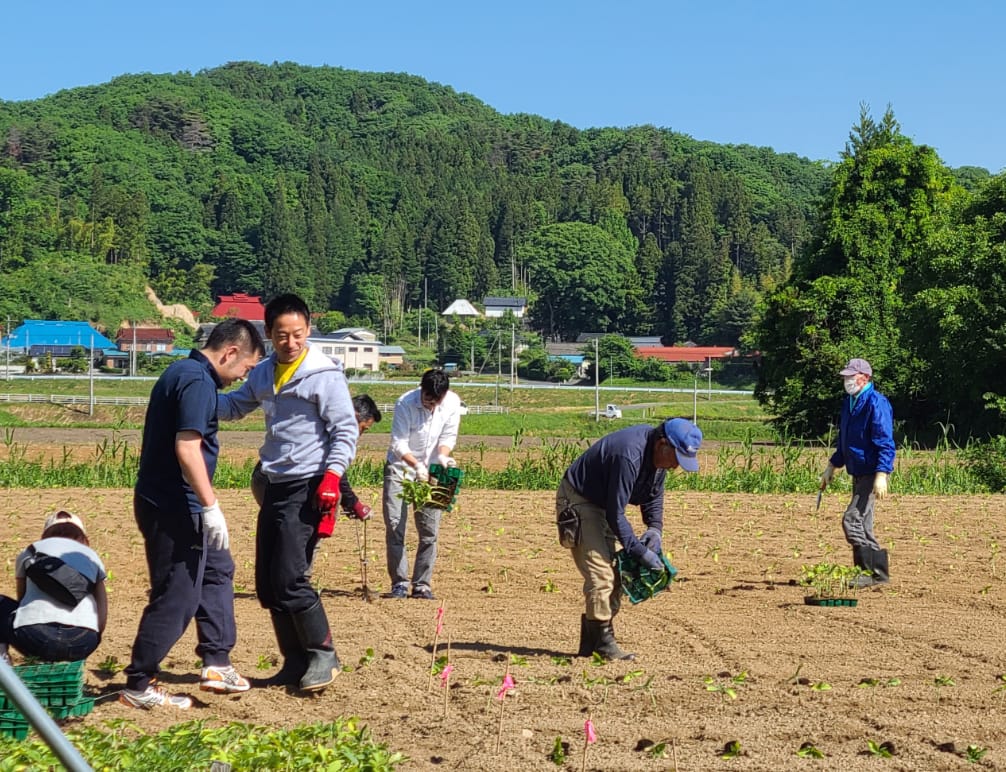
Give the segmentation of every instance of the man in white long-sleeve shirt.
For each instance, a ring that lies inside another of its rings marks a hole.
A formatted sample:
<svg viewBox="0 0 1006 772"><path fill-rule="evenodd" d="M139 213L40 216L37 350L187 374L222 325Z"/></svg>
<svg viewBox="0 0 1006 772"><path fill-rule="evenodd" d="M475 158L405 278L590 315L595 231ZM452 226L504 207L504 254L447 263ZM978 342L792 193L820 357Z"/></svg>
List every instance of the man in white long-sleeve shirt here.
<svg viewBox="0 0 1006 772"><path fill-rule="evenodd" d="M391 442L384 471L383 500L388 571L392 583L391 598L407 598L410 589L408 560L405 549L405 537L409 505L402 499L403 479L428 481L430 464L438 463L445 467L455 465L451 455L457 440L460 418L460 397L449 389L449 377L442 369L431 369L423 374L419 388L407 392L396 402L391 429ZM442 510L430 505L416 508L415 517L419 540L411 583L411 597L432 600L432 575L437 553L437 542Z"/></svg>

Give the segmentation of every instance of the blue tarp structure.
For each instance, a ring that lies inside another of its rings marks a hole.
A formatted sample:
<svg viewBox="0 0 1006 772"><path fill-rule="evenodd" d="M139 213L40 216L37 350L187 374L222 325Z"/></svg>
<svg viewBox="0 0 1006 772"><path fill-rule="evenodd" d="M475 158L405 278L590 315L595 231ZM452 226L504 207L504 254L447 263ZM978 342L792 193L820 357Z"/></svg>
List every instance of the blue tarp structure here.
<svg viewBox="0 0 1006 772"><path fill-rule="evenodd" d="M79 346L85 349L117 349L116 344L93 328L89 323L80 321L60 321L26 320L23 324L13 330L9 336L0 339L0 347L25 353L28 349L35 353L43 353L47 351L56 355L62 348Z"/></svg>

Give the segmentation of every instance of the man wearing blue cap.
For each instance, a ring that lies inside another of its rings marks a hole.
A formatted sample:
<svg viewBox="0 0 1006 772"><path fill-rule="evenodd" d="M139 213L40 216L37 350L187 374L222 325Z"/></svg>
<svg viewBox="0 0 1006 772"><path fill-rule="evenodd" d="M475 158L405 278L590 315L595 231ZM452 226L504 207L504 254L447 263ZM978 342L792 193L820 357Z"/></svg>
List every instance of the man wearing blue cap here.
<svg viewBox="0 0 1006 772"><path fill-rule="evenodd" d="M557 491L556 510L561 544L571 550L573 559L584 580L585 614L581 616L579 655L588 657L595 653L607 660L634 659L634 654L624 652L615 641L612 619L619 609L621 588L614 566L616 539L632 558L653 570L664 570L661 554L664 485L666 470L680 467L689 473L698 471L697 453L702 441L702 432L686 418L672 418L655 427L647 425L632 426L606 435L580 455L567 470ZM628 504L639 505L646 530L638 539L624 512Z"/></svg>
<svg viewBox="0 0 1006 772"><path fill-rule="evenodd" d="M853 479L852 498L843 516L843 528L846 539L852 548L854 565L870 573L858 578L857 584L861 587L887 583L889 579L888 552L882 549L873 532L875 501L882 499L887 493L889 475L892 471L895 457L895 444L893 436L893 412L889 401L873 387L872 367L866 359L852 358L838 374L842 377L847 398L843 401L837 446L820 479L820 489L824 490L832 480L836 469L844 466Z"/></svg>

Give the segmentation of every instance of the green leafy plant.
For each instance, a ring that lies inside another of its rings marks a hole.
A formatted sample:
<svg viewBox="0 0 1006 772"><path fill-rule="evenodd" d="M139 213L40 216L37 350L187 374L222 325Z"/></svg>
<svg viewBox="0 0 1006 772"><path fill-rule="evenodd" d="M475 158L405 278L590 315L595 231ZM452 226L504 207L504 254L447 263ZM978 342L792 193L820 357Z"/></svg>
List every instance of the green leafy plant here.
<svg viewBox="0 0 1006 772"><path fill-rule="evenodd" d="M832 685L825 681L819 681L813 683L810 688L814 691L827 691L832 689Z"/></svg>
<svg viewBox="0 0 1006 772"><path fill-rule="evenodd" d="M661 740L648 748L646 752L651 758L658 759L663 759L667 757L668 743L666 740Z"/></svg>
<svg viewBox="0 0 1006 772"><path fill-rule="evenodd" d="M545 583L541 586L540 591L547 593L555 593L559 592L558 587L551 578L548 578Z"/></svg>
<svg viewBox="0 0 1006 772"><path fill-rule="evenodd" d="M867 740L867 748L868 752L871 756L879 758L890 758L895 755L893 743L886 741L879 743L873 740Z"/></svg>
<svg viewBox="0 0 1006 772"><path fill-rule="evenodd" d="M745 683L747 676L747 672L743 671L735 676L729 676L729 674L722 675L721 678L726 678L726 681L718 680L710 675L705 677L703 680L707 692L718 693L724 700L729 699L733 700L737 698L736 686L737 687Z"/></svg>
<svg viewBox="0 0 1006 772"><path fill-rule="evenodd" d="M375 651L372 647L368 647L358 661L358 668L363 668L368 666L373 660L375 656Z"/></svg>
<svg viewBox="0 0 1006 772"><path fill-rule="evenodd" d="M968 762L973 764L978 763L981 761L988 751L988 749L975 744L969 744L965 750L964 757Z"/></svg>
<svg viewBox="0 0 1006 772"><path fill-rule="evenodd" d="M122 670L123 666L114 655L108 655L103 661L98 664L98 669L101 674L106 676L110 676L114 675Z"/></svg>
<svg viewBox="0 0 1006 772"><path fill-rule="evenodd" d="M948 687L952 687L956 685L952 677L942 675L938 675L933 679L933 683L937 698L937 704L940 704L941 693L941 689Z"/></svg>
<svg viewBox="0 0 1006 772"><path fill-rule="evenodd" d="M721 750L720 757L724 759L731 759L743 755L743 751L740 742L736 740L731 740L726 743Z"/></svg>
<svg viewBox="0 0 1006 772"><path fill-rule="evenodd" d="M857 587L856 582L859 577L869 573L858 567L823 562L818 564L802 566L800 584L811 588L814 597L823 598L836 598L847 597L855 593Z"/></svg>
<svg viewBox="0 0 1006 772"><path fill-rule="evenodd" d="M256 668L258 670L267 670L273 667L277 664L276 658L270 655L260 654L257 659Z"/></svg>
<svg viewBox="0 0 1006 772"><path fill-rule="evenodd" d="M402 492L400 498L407 503L416 508L421 508L436 501L440 501L448 494L448 490L442 486L425 481L407 479L402 481Z"/></svg>
<svg viewBox="0 0 1006 772"><path fill-rule="evenodd" d="M209 727L202 721L183 722L155 734L146 734L134 722L120 719L106 722L105 728L87 727L67 732L67 736L94 769L155 769L161 772L180 772L196 769L209 769L213 761L223 761L235 769L364 769L376 772L391 772L408 759L403 754L389 751L385 745L374 742L368 729L358 726L357 719L349 718L279 730L243 723L233 723L220 727ZM22 741L0 736L0 757L4 769L46 769L60 767L58 759L40 738Z"/></svg>
<svg viewBox="0 0 1006 772"><path fill-rule="evenodd" d="M563 766L566 759L568 745L562 741L562 736L556 736L549 758L556 766Z"/></svg>
<svg viewBox="0 0 1006 772"><path fill-rule="evenodd" d="M796 752L796 755L801 758L807 758L822 759L826 755L811 742L803 742Z"/></svg>
<svg viewBox="0 0 1006 772"><path fill-rule="evenodd" d="M552 655L551 658L551 663L556 666L567 666L571 664L572 660L570 657L558 655Z"/></svg>

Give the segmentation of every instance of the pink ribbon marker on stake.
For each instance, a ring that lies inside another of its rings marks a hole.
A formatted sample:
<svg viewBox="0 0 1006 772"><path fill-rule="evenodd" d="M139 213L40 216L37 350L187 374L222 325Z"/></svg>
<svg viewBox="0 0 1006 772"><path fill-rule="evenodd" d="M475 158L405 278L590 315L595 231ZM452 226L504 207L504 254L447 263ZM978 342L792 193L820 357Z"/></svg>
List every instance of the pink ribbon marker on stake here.
<svg viewBox="0 0 1006 772"><path fill-rule="evenodd" d="M447 687L449 678L454 668L453 665L447 664L442 671L440 675L442 687Z"/></svg>
<svg viewBox="0 0 1006 772"><path fill-rule="evenodd" d="M436 635L439 636L442 632L444 613L444 606L442 605L437 609L436 616Z"/></svg>
<svg viewBox="0 0 1006 772"><path fill-rule="evenodd" d="M589 717L584 724L584 728L586 743L591 744L597 741L596 731L591 719Z"/></svg>
<svg viewBox="0 0 1006 772"><path fill-rule="evenodd" d="M515 683L511 675L507 673L504 678L502 684L497 693L496 698L502 701L508 693L515 688Z"/></svg>

